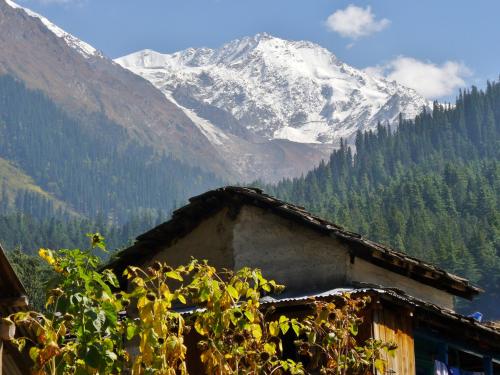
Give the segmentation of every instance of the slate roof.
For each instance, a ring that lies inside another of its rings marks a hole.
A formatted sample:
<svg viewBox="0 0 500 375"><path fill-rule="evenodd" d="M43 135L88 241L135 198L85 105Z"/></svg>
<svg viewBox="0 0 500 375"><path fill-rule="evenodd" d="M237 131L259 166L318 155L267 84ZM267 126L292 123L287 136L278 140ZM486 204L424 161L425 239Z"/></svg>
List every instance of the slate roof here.
<svg viewBox="0 0 500 375"><path fill-rule="evenodd" d="M139 264L153 257L156 253L169 246L175 239L183 237L193 230L201 221L211 216L224 207L228 207L234 210L235 216L241 206L248 205L259 207L269 211L279 216L296 222L312 229L323 235L330 236L347 244L351 257L358 257L396 273L404 275L422 283L429 285L467 299L471 299L482 291L479 287L471 285L467 279L452 274L436 266L393 249L389 247L372 241L359 234L347 230L342 227L317 216L307 211L302 207L285 202L266 194L262 190L255 188L229 186L209 191L189 199L189 204L175 211L170 220L139 236L134 245L117 254L109 266L119 273L127 266L133 264Z"/></svg>

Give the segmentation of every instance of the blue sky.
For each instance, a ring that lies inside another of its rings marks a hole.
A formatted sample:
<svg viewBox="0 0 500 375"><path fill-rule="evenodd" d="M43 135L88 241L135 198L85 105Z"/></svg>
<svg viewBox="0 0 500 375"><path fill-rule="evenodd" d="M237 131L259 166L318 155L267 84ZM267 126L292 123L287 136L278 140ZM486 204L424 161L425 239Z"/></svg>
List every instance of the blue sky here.
<svg viewBox="0 0 500 375"><path fill-rule="evenodd" d="M287 39L307 39L324 46L345 62L359 68L368 68L373 74L381 74L413 87L429 98L453 98L460 86L475 84L482 87L487 79L496 79L500 73L500 23L497 19L500 12L500 1L494 0L431 0L389 0L367 1L307 0L18 0L19 3L40 13L67 31L90 43L110 57L114 58L142 49L149 48L162 52L172 52L189 47L216 47L232 39L263 32Z"/></svg>

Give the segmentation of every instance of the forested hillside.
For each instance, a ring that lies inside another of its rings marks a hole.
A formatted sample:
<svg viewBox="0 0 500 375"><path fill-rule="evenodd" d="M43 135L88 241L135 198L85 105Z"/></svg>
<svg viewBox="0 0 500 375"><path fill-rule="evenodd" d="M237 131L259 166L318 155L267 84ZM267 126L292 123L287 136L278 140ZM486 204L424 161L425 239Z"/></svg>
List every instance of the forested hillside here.
<svg viewBox="0 0 500 375"><path fill-rule="evenodd" d="M131 244L138 235L156 226L167 219L167 213L152 210L141 214L132 215L124 224L119 225L111 223L101 214L92 220L59 216L42 219L20 212L16 212L0 215L0 241L16 271L27 290L30 298L30 303L39 310L43 310L45 301L45 285L47 281L54 277L48 266L38 255L38 251L41 247L50 249L75 248L86 249L89 245L87 234L99 232L104 236L106 244L110 252L98 254L105 259L113 255L113 253Z"/></svg>
<svg viewBox="0 0 500 375"><path fill-rule="evenodd" d="M47 203L47 199L53 198L66 203L68 209L89 218L101 214L114 221L125 221L131 215L145 210L154 209L170 210L188 197L223 183L217 177L198 168L188 166L166 154L156 154L149 148L130 140L122 128L101 115L79 117L69 115L58 107L41 92L28 90L22 83L9 76L0 76L0 157L7 160L29 177L47 194L37 194L23 190L3 192L14 198L4 203L3 212L18 210L26 211L41 218L53 216L59 208ZM4 183L3 187L9 189L10 183Z"/></svg>
<svg viewBox="0 0 500 375"><path fill-rule="evenodd" d="M105 238L109 249L117 249L132 243L138 235L168 219L166 215L160 212L151 212L133 216L125 223L120 225L107 223L103 216L99 216L93 220L83 219L67 219L55 217L43 219L39 219L20 212L0 216L0 243L8 250L18 249L29 255L36 254L40 247L53 248L85 248L88 244L88 239L84 236L88 233L100 232Z"/></svg>
<svg viewBox="0 0 500 375"><path fill-rule="evenodd" d="M413 255L438 264L451 272L468 277L475 283L486 289L487 293L472 304L459 306L465 310L477 309L499 319L498 302L500 292L500 83L489 83L484 92L474 88L460 94L455 106L435 105L432 113L425 113L410 121L400 119L400 127L394 132L380 125L377 132L357 133L356 152L344 145L332 154L328 163L324 163L303 177L291 180L285 180L274 186L265 186L267 192L289 201L299 204L348 228Z"/></svg>

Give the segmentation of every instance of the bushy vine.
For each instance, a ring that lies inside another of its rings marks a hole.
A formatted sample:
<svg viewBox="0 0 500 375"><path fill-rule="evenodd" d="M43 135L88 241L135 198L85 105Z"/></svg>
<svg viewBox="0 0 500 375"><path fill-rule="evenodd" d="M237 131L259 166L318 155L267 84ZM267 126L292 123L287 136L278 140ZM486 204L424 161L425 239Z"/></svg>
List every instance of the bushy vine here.
<svg viewBox="0 0 500 375"><path fill-rule="evenodd" d="M362 322L361 313L369 302L367 298L352 298L347 294L338 297L338 306L332 302L314 301L309 305L311 313L299 319L277 314L275 308L261 305L262 294L278 294L285 288L272 280L266 280L259 269L224 270L218 271L207 263L194 260L187 264L174 268L165 263L155 262L145 268L129 266L123 275L128 283L126 290L121 290L118 278L110 269L102 271L99 257L95 255L96 250L106 251L103 239L99 234L91 234L89 238L92 246L87 250L40 250L39 254L59 276L47 295L46 312L21 312L4 319L4 323L25 326L31 334L13 339L12 343L20 350L27 350L33 362L33 373L38 374L113 374L125 372L135 375L150 374L188 374L189 360L186 336L196 334L198 359L207 374L276 374L306 374L311 372L329 374L367 374L376 368L383 371L385 365L383 352L394 350L394 345L371 339L361 343L358 337L358 327ZM294 360L283 351L283 341L287 335L293 334L297 356ZM307 358L306 362L296 359Z"/></svg>

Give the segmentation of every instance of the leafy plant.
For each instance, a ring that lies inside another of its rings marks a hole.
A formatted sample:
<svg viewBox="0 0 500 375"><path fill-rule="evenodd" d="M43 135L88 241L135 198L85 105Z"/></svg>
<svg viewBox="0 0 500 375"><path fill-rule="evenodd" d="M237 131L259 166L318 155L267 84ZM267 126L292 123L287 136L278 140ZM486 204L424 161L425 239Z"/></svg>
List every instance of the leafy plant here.
<svg viewBox="0 0 500 375"><path fill-rule="evenodd" d="M283 348L277 321L269 321L268 316L269 311L262 309L260 303L261 293L279 293L284 287L264 278L260 270L245 268L235 272L226 270L218 274L215 269L205 264L196 263L196 273L191 286L195 291L193 299L197 306L204 307L192 313L191 320L196 331L202 338L198 343L198 347L201 352L201 360L209 374L253 374L270 373L281 374L285 372L293 374L303 373L302 365L282 358Z"/></svg>
<svg viewBox="0 0 500 375"><path fill-rule="evenodd" d="M29 340L29 354L34 363L34 373L39 374L97 374L121 372L129 356L123 347L124 322L119 319L119 312L124 309L124 305L116 296L112 289L119 286L116 276L109 270L99 272L100 259L92 253L97 249L105 249L102 237L98 234L89 235L91 247L85 251L64 249L56 252L46 249L40 249L39 254L59 275L57 287L48 292L45 314L33 311L17 313L11 316L11 320L18 325L25 325L33 332L34 338L18 338L14 342L21 351Z"/></svg>
<svg viewBox="0 0 500 375"><path fill-rule="evenodd" d="M369 339L363 344L357 338L359 328L363 321L361 313L370 301L369 297L352 299L350 293L339 296L337 303L321 301L314 301L314 314L307 317L302 321L301 325L305 337L296 342L300 355L310 359L310 370L320 370L320 374L333 374L337 375L352 374L367 374L374 368L385 374L385 362L382 357L386 351L391 356L396 348L395 344L378 340Z"/></svg>
<svg viewBox="0 0 500 375"><path fill-rule="evenodd" d="M172 281L182 282L194 269L195 261L186 266L181 266L175 269L169 266L156 262L153 266L143 270L138 267L130 267L124 272L131 284L131 292L120 297L126 301L135 301L134 308L132 312L138 318L128 320L127 327L127 340L133 340L136 336L138 340L138 353L135 357L132 364L132 374L187 374L186 359L186 353L187 349L184 343L184 336L189 330L182 315L173 309L174 303L186 304L186 296L189 292L189 288L181 286L174 290L168 284Z"/></svg>
<svg viewBox="0 0 500 375"><path fill-rule="evenodd" d="M109 270L100 271L100 259L94 254L98 249L106 252L103 237L93 233L90 237L91 246L87 251L40 249L39 254L57 274L56 286L48 293L45 313L31 311L17 313L8 318L13 324L27 326L34 335L14 339L13 343L21 350L28 347L35 374L113 374L127 371L133 375L152 374L188 374L186 335L197 335L199 359L207 374L303 374L318 370L330 374L361 374L375 367L383 369L382 351L393 349L390 344L369 340L365 343L359 343L356 336L361 319L360 314L367 304L367 299L353 299L348 295L342 295L340 305L319 301L314 302L314 314L301 318L293 318L277 314L273 307L262 307L261 295L281 292L284 287L271 280L265 279L260 270L247 268L236 271L224 270L220 272L205 262L193 260L188 264L173 268L157 261L145 269L129 265L124 274L129 283L126 291L120 291L117 277ZM285 334L294 336L299 357L308 359L306 364L286 356L283 349Z"/></svg>

